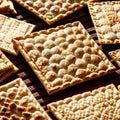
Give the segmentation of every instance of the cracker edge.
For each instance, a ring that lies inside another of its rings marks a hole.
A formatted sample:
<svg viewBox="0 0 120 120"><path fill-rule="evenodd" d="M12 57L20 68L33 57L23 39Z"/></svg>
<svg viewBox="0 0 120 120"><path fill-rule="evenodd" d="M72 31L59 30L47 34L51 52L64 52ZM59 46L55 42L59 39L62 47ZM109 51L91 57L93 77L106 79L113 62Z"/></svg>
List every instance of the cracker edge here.
<svg viewBox="0 0 120 120"><path fill-rule="evenodd" d="M71 14L80 9L87 5L87 4L88 3L83 0L81 2L81 3L80 7L77 7L71 11L68 11L64 14L60 14L57 16L51 19L46 18L44 15L38 13L40 12L37 11L32 7L24 3L23 1L19 0L13 0L16 1L18 3L22 6L29 10L31 12L44 21L49 25L53 24L54 23L67 16L70 14Z"/></svg>
<svg viewBox="0 0 120 120"><path fill-rule="evenodd" d="M32 69L33 71L41 82L45 88L48 94L51 94L59 91L74 85L80 83L82 83L83 82L82 79L77 80L76 78L73 82L71 82L67 83L61 86L57 86L53 88L50 85L48 81L44 79L44 77L40 71L35 64L34 64L26 53L24 49L23 49L21 45L17 39L24 39L30 36L31 37L32 35L32 37L36 35L38 35L42 32L40 31L39 32L35 32L30 34L31 35L25 35L27 36L20 37L13 39L13 42L18 49L29 65ZM106 56L102 51L95 41L94 41L96 45L97 45L100 50L102 55L101 55L104 59L104 61L108 60L106 61L109 62L110 67L105 71L103 73L102 69L101 71L98 72L100 73L92 74L88 75L84 81L84 82L89 80L105 75L112 72L116 70L116 67L110 62ZM78 24L78 26L81 26L81 28L86 30L81 23L78 21L75 22L66 24L67 25L62 25L55 28L51 28L47 30L47 31L58 30L62 28L66 28L65 27L73 25ZM87 33L88 35L89 33L87 31L86 31ZM46 30L42 30L42 31L46 31ZM92 37L91 39L93 40Z"/></svg>
<svg viewBox="0 0 120 120"><path fill-rule="evenodd" d="M0 5L0 10L6 8L10 7L9 6L9 4L7 0L3 0L5 1L2 1L2 3L0 3L1 4L3 5Z"/></svg>
<svg viewBox="0 0 120 120"><path fill-rule="evenodd" d="M120 93L120 85L117 86L117 87Z"/></svg>
<svg viewBox="0 0 120 120"><path fill-rule="evenodd" d="M8 89L16 85L17 83L20 87L21 86L27 89L28 93L25 93L30 97L32 97L33 101L32 102L39 105L40 110L47 116L44 117L47 117L47 120L52 120L50 117L40 104L34 96L25 83L21 78L17 78L12 81L1 86L0 87L0 91L3 91L7 88ZM18 86L18 88L19 88L19 87Z"/></svg>
<svg viewBox="0 0 120 120"><path fill-rule="evenodd" d="M3 3L6 4L4 6L0 6L0 11L1 9L0 13L3 14L16 14L17 12L14 7L13 2L11 0L7 0Z"/></svg>
<svg viewBox="0 0 120 120"><path fill-rule="evenodd" d="M8 70L0 76L0 82L4 81L6 79L17 72L18 72L19 69L14 65L13 64L13 68Z"/></svg>
<svg viewBox="0 0 120 120"><path fill-rule="evenodd" d="M36 26L36 25L29 23L15 19L16 18L11 18L7 16L1 14L1 16L2 16L11 20L18 21L21 23L21 22L26 24L27 23L28 25L28 29L27 27L26 31L23 36L29 34L33 31ZM11 44L13 44L14 51L10 51L10 49L9 49L5 47L5 48L0 46L0 49L10 54L17 56L18 55L18 51L12 42L13 37L11 40Z"/></svg>
<svg viewBox="0 0 120 120"><path fill-rule="evenodd" d="M118 3L119 2L120 5L120 1L112 1L113 2L108 1L102 2L104 1L100 2L87 2L87 4L91 18L93 22L97 35L99 44L107 44L105 45L110 44L120 44L119 40L118 42L110 42L112 41L107 42L103 39L101 39L101 35L102 36L104 35L100 33L99 32L97 25L96 18L95 16L97 15L94 15L94 13L92 9L94 7L91 7L95 4L104 5L102 4L112 3L110 4L114 3Z"/></svg>
<svg viewBox="0 0 120 120"><path fill-rule="evenodd" d="M70 99L75 98L78 96L83 96L80 98L85 98L87 94L88 97L88 94L93 94L91 93L95 91L96 92L97 91L98 92L102 91L103 88L109 88L114 89L119 92L119 91L113 83L111 83L111 84L97 88L91 91L88 91L78 94L65 98L64 99L53 102L52 102L48 104L47 105L48 110L59 120L63 120L62 119L61 113L60 115L59 113L56 109L55 107L62 103L64 103L64 101L66 101Z"/></svg>
<svg viewBox="0 0 120 120"><path fill-rule="evenodd" d="M6 70L12 69L13 67L13 65L10 61L0 49L0 55L1 57L0 58L2 58L2 60L5 60L3 61L8 63L4 66L2 66L4 67L0 69L0 72L2 72Z"/></svg>
<svg viewBox="0 0 120 120"><path fill-rule="evenodd" d="M120 49L116 49L118 50L111 51L107 54L112 58L112 60L116 62L119 67L120 67L120 61L117 60L116 55L118 51L119 53Z"/></svg>

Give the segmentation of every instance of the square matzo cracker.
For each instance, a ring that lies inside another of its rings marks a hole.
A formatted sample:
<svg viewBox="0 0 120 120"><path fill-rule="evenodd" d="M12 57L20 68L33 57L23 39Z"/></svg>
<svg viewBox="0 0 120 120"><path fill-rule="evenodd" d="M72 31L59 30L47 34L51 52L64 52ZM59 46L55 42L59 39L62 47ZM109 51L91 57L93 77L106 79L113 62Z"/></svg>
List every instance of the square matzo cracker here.
<svg viewBox="0 0 120 120"><path fill-rule="evenodd" d="M51 103L47 105L49 110L51 111L58 120L119 120L120 118L120 94L119 92L113 84L108 85L103 87L101 87L92 91L84 92L85 93L75 95L71 97L65 98L65 99L54 102Z"/></svg>
<svg viewBox="0 0 120 120"><path fill-rule="evenodd" d="M120 1L109 1L105 2L88 2L88 6L91 16L92 19L97 33L98 39L100 44L120 44Z"/></svg>
<svg viewBox="0 0 120 120"><path fill-rule="evenodd" d="M12 38L18 37L19 36L23 36L23 35L31 33L35 26L36 25L33 25L29 23L24 22L10 17L8 17L4 15L0 14L0 49L9 53L14 54L12 55L17 55L17 52L14 47L12 42Z"/></svg>
<svg viewBox="0 0 120 120"><path fill-rule="evenodd" d="M86 6L86 2L89 0L14 0L17 2L21 5L23 6L30 11L40 18L42 19L49 24L52 24L57 21L65 17L79 9L85 6Z"/></svg>
<svg viewBox="0 0 120 120"><path fill-rule="evenodd" d="M11 82L4 85L0 86L0 120L51 120L51 119L42 107L37 101L25 84L22 80L23 79L17 78L19 79L16 79Z"/></svg>
<svg viewBox="0 0 120 120"><path fill-rule="evenodd" d="M53 93L66 88L75 84L83 82L99 76L104 75L114 70L115 70L115 68L107 58L96 43L90 36L81 23L77 21L78 22L69 23L65 25L59 26L58 27L33 33L31 35L27 35L23 37L19 37L13 40L13 41L18 49L29 64L35 73L46 89L49 94Z"/></svg>

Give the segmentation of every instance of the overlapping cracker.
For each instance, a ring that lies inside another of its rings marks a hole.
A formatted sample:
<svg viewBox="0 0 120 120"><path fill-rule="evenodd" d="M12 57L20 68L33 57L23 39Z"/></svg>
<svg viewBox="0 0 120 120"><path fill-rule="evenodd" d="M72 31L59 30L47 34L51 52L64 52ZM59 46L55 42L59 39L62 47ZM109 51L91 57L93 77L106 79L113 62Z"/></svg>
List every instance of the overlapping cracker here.
<svg viewBox="0 0 120 120"><path fill-rule="evenodd" d="M110 57L117 63L120 68L120 49L117 49L117 50L109 52Z"/></svg>
<svg viewBox="0 0 120 120"><path fill-rule="evenodd" d="M5 51L11 54L16 55L18 54L18 51L16 51L14 46L13 45L12 40L11 42L12 38L25 35L26 34L27 34L31 33L35 26L36 25L33 25L29 23L24 22L10 17L5 16L0 14L0 49Z"/></svg>
<svg viewBox="0 0 120 120"><path fill-rule="evenodd" d="M3 120L51 120L51 119L45 111L37 101L25 84L22 80L23 79L19 78L13 81L2 86L0 86L0 119Z"/></svg>
<svg viewBox="0 0 120 120"><path fill-rule="evenodd" d="M46 89L49 94L53 93L66 88L67 87L92 79L99 76L104 75L115 70L115 68L107 58L96 43L90 36L81 23L77 21L78 22L69 23L65 25L59 26L58 27L33 33L31 35L27 35L23 37L19 37L13 40L13 41L15 45L29 64L35 73Z"/></svg>
<svg viewBox="0 0 120 120"><path fill-rule="evenodd" d="M120 85L117 86L119 91L120 93Z"/></svg>
<svg viewBox="0 0 120 120"><path fill-rule="evenodd" d="M0 82L1 82L7 78L11 75L17 72L18 70L18 68L5 56L1 50L0 52Z"/></svg>
<svg viewBox="0 0 120 120"><path fill-rule="evenodd" d="M52 24L57 21L65 17L79 9L85 6L86 6L86 2L89 0L45 0L47 1L43 0L14 0L24 7L33 13L37 16L42 19L49 24Z"/></svg>
<svg viewBox="0 0 120 120"><path fill-rule="evenodd" d="M4 54L0 51L0 72L7 70L12 68L14 66L12 64Z"/></svg>
<svg viewBox="0 0 120 120"><path fill-rule="evenodd" d="M120 94L119 92L113 84L108 85L103 87L101 87L92 91L90 91L80 94L75 95L71 97L65 98L65 99L54 102L47 105L49 110L51 111L58 120L119 120L120 118Z"/></svg>
<svg viewBox="0 0 120 120"><path fill-rule="evenodd" d="M3 14L16 14L17 13L11 0L0 0L0 13Z"/></svg>
<svg viewBox="0 0 120 120"><path fill-rule="evenodd" d="M98 39L100 44L120 44L120 1L109 1L105 2L88 2L88 6L91 16L92 19L97 33Z"/></svg>

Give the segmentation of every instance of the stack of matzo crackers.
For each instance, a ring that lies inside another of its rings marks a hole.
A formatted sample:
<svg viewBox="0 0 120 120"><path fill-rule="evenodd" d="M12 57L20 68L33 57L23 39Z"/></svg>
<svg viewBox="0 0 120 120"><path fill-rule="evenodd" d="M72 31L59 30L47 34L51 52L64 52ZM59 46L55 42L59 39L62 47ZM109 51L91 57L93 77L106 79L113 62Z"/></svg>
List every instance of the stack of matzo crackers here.
<svg viewBox="0 0 120 120"><path fill-rule="evenodd" d="M35 25L25 22L18 20L14 18L3 15L4 14L12 14L17 12L14 8L12 1L8 0L1 0L0 3L1 12L0 17L0 51L0 73L0 83L7 78L12 74L18 71L18 69L7 57L2 51L6 52L17 57L19 52L29 65L37 77L44 87L49 96L54 93L61 91L71 86L91 80L95 78L97 83L97 78L106 75L115 71L116 67L120 66L120 49L110 51L108 55L119 65L114 66L109 59L104 53L99 45L92 38L84 27L80 21L76 21L45 30L41 30L36 32L33 32ZM89 11L97 34L99 44L103 45L116 44L120 44L120 16L120 1L108 2L95 2L96 0L90 2L89 0L15 0L15 5L19 4L29 10L33 14L34 14L40 19L44 20L49 26L58 21L62 21L64 17L74 13L75 11L80 10L85 6L89 8ZM120 94L119 90L120 87L116 88L114 84L111 84L97 89L80 94L74 95L59 101L55 101L51 103L46 102L49 111L59 120L120 120L119 107L120 109ZM52 120L48 114L35 98L25 84L21 78L18 78L4 85L0 86L0 120Z"/></svg>

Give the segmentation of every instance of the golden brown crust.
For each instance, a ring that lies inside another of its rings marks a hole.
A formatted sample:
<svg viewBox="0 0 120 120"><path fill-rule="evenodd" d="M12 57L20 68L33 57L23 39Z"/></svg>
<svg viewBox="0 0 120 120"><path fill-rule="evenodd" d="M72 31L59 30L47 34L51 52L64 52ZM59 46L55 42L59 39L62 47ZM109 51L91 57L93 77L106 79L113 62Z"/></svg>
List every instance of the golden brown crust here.
<svg viewBox="0 0 120 120"><path fill-rule="evenodd" d="M1 82L7 78L11 75L17 72L18 70L18 68L5 56L1 50L0 52L0 82Z"/></svg>
<svg viewBox="0 0 120 120"><path fill-rule="evenodd" d="M23 35L31 33L35 26L29 23L24 22L16 19L5 16L1 14L0 15L0 29L1 27L0 32L0 49L14 55L17 55L18 53L18 52L15 48L12 42L11 43L12 38L13 38Z"/></svg>
<svg viewBox="0 0 120 120"><path fill-rule="evenodd" d="M92 19L97 33L98 39L100 44L120 44L120 28L119 30L120 26L120 14L119 16L120 8L120 1L109 1L105 2L88 2L88 6L91 16Z"/></svg>
<svg viewBox="0 0 120 120"><path fill-rule="evenodd" d="M11 0L1 0L0 3L0 13L3 14L16 14L17 13Z"/></svg>
<svg viewBox="0 0 120 120"><path fill-rule="evenodd" d="M110 62L95 42L90 36L84 28L80 22L72 22L74 23L69 23L65 25L60 26L46 30L43 30L39 32L33 33L29 35L23 37L19 37L13 40L13 41L18 49L29 64L35 73L46 89L49 94L53 93L66 88L67 87L86 81L99 76L104 75L115 70L115 68Z"/></svg>
<svg viewBox="0 0 120 120"><path fill-rule="evenodd" d="M23 79L18 78L13 81L2 86L0 86L0 119L11 120L27 120L25 119L34 120L51 120L51 119L47 114L45 111L40 105L34 97L30 91L22 80Z"/></svg>
<svg viewBox="0 0 120 120"><path fill-rule="evenodd" d="M9 60L3 53L4 52L0 51L0 72L4 72L3 71L11 69L13 66L11 62Z"/></svg>
<svg viewBox="0 0 120 120"><path fill-rule="evenodd" d="M120 68L120 49L116 49L118 50L112 51L108 53L110 56L118 65Z"/></svg>
<svg viewBox="0 0 120 120"><path fill-rule="evenodd" d="M58 120L78 120L101 120L107 119L106 120L116 119L114 120L119 120L120 116L119 111L120 113L119 107L120 109L120 99L119 92L113 84L109 84L111 85L104 86L99 88L92 91L88 91L81 94L79 94L66 98L65 99L50 103L47 106L48 108L54 115Z"/></svg>
<svg viewBox="0 0 120 120"><path fill-rule="evenodd" d="M1 74L0 72L0 82L1 82L6 79L10 76L17 72L18 72L19 69L14 65L12 65L12 68L2 72Z"/></svg>
<svg viewBox="0 0 120 120"><path fill-rule="evenodd" d="M81 1L75 0L51 0L47 1L41 0L42 1L36 0L14 0L17 2L21 5L28 9L28 10L32 12L37 16L42 19L50 25L51 24L52 24L57 21L63 18L64 17L65 17L77 10L85 6L86 6L86 4L87 0L79 0Z"/></svg>

